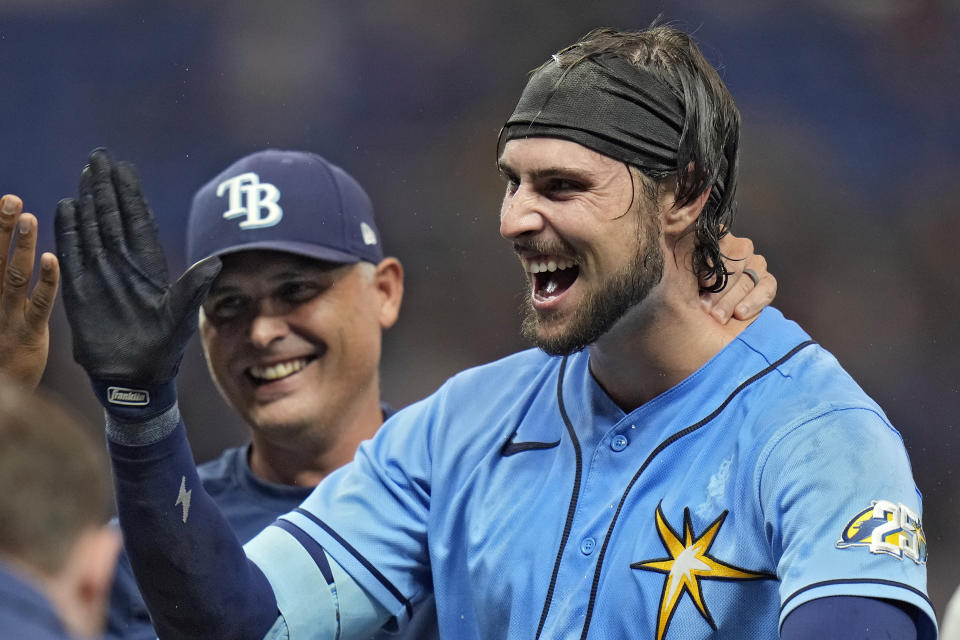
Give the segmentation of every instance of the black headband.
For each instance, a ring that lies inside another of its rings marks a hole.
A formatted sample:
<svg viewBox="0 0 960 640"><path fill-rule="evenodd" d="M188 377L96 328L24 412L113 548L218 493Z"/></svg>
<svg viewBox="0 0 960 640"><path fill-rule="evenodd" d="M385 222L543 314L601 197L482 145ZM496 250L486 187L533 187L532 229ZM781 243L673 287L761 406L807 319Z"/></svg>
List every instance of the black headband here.
<svg viewBox="0 0 960 640"><path fill-rule="evenodd" d="M684 120L684 105L671 89L649 72L642 70L616 54L601 54L581 61L567 68L561 68L556 57L537 70L530 78L513 113L504 126L501 136L504 143L512 139L534 137L554 137L571 141L618 160L646 169L671 172L677 170L677 156Z"/></svg>

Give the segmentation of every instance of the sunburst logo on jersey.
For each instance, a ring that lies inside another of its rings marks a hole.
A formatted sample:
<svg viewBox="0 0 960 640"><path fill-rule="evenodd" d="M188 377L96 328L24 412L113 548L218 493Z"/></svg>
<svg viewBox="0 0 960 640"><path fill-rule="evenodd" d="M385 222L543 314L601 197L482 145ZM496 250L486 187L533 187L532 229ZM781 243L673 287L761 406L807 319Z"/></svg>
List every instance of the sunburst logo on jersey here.
<svg viewBox="0 0 960 640"><path fill-rule="evenodd" d="M657 616L657 640L662 640L665 636L675 611L684 593L688 593L700 613L713 629L717 628L703 595L701 580L743 580L776 579L776 575L765 572L754 572L725 563L710 555L709 551L727 515L726 509L699 537L694 534L689 508L684 509L682 537L669 525L658 503L656 511L656 523L658 534L670 557L632 563L630 568L665 573L665 578Z"/></svg>

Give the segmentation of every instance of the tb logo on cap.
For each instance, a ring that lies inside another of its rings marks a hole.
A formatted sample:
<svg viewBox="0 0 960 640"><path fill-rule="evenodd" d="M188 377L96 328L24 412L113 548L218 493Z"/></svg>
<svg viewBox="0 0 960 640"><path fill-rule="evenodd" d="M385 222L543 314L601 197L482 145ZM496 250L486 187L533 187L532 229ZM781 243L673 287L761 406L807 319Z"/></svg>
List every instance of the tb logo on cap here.
<svg viewBox="0 0 960 640"><path fill-rule="evenodd" d="M249 172L233 177L219 184L216 193L217 197L222 197L225 191L229 191L228 198L229 209L223 213L223 219L230 219L246 215L246 219L238 224L241 229L255 229L276 225L282 217L284 210L277 204L281 193L273 184L260 182L259 177L256 173Z"/></svg>

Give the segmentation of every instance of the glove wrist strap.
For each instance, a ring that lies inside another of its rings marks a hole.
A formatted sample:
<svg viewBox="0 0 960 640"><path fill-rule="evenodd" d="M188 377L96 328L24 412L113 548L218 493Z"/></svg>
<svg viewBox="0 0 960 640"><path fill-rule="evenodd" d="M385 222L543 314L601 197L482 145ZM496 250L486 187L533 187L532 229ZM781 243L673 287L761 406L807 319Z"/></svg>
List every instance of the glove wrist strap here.
<svg viewBox="0 0 960 640"><path fill-rule="evenodd" d="M175 380L149 385L134 385L127 382L121 382L98 379L90 379L93 389L98 399L109 414L123 422L134 423L149 420L164 413L176 403L177 395Z"/></svg>

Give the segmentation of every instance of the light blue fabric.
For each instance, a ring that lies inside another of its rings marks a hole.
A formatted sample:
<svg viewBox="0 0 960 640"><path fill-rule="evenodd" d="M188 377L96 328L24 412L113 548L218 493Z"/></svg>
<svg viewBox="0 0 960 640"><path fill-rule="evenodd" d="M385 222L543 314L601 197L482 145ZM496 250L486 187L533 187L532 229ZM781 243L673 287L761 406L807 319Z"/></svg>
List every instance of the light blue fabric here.
<svg viewBox="0 0 960 640"><path fill-rule="evenodd" d="M883 414L828 353L774 309L767 309L734 341L682 383L626 415L611 401L591 376L587 351L567 359L561 398L576 440L569 435L556 393L562 360L532 349L457 375L430 397L396 414L358 453L355 462L329 476L297 511L283 517L303 529L402 625L409 614L434 593L442 638L535 638L542 619L541 638L580 638L586 625L588 638L687 637L777 638L781 617L810 598L841 594L882 597L911 603L927 617L921 638L935 637L920 537L921 504L903 444ZM889 534L885 544L870 544L871 526ZM300 563L290 571L315 571L315 564Z"/></svg>
<svg viewBox="0 0 960 640"><path fill-rule="evenodd" d="M282 616L279 616L273 627L268 631L263 640L290 640L289 632L285 620Z"/></svg>
<svg viewBox="0 0 960 640"><path fill-rule="evenodd" d="M288 533L278 527L271 526L259 534L244 546L247 556L261 568L273 588L278 607L287 627L290 640L298 640L310 638L317 640L335 640L339 633L339 608L335 593L319 571L301 571L298 566L308 566L314 562L308 552ZM381 623L388 617L384 612ZM269 562L264 562L263 557L269 557Z"/></svg>

